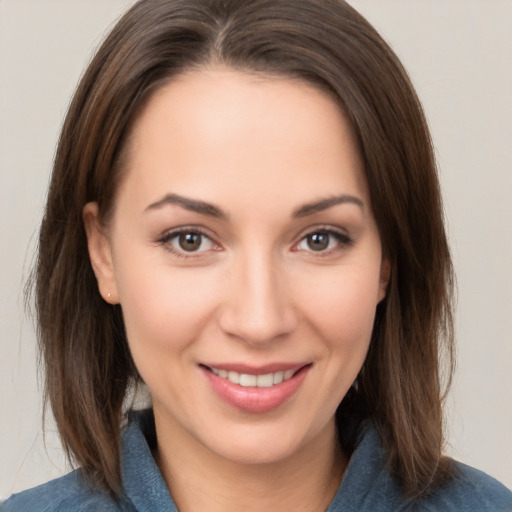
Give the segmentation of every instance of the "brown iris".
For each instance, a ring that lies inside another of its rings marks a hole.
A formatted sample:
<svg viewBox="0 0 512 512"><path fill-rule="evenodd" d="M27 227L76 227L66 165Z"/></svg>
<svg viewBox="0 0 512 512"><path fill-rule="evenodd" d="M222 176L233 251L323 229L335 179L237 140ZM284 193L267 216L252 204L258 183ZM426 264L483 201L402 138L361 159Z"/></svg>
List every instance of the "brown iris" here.
<svg viewBox="0 0 512 512"><path fill-rule="evenodd" d="M198 233L183 233L179 235L178 243L181 249L188 252L192 252L197 250L200 248L202 241L202 235Z"/></svg>
<svg viewBox="0 0 512 512"><path fill-rule="evenodd" d="M329 240L330 236L328 233L320 232L316 232L318 233L313 233L307 236L307 244L310 249L314 251L321 251L327 249L329 245Z"/></svg>

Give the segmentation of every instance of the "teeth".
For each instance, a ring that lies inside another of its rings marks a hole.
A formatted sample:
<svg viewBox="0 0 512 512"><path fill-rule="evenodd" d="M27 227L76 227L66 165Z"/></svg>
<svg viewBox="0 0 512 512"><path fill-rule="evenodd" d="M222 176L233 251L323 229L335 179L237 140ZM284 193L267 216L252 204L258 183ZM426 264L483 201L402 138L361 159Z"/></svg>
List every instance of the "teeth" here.
<svg viewBox="0 0 512 512"><path fill-rule="evenodd" d="M294 375L294 371L293 370L289 370L284 372L284 379L282 380L287 380L293 376Z"/></svg>
<svg viewBox="0 0 512 512"><path fill-rule="evenodd" d="M261 375L242 374L234 371L227 371L214 368L210 368L213 373L218 376L226 379L235 384L245 387L258 387L262 388L269 387L280 383L292 377L295 372L294 370L282 371Z"/></svg>
<svg viewBox="0 0 512 512"><path fill-rule="evenodd" d="M240 374L239 379L239 384L244 387L252 387L257 385L257 383L258 377L254 375L244 374Z"/></svg>
<svg viewBox="0 0 512 512"><path fill-rule="evenodd" d="M240 382L240 374L236 372L232 371L231 370L228 374L227 379L236 384L239 384Z"/></svg>
<svg viewBox="0 0 512 512"><path fill-rule="evenodd" d="M267 374L263 375L259 375L257 378L257 384L256 382L257 387L270 387L274 384L273 379L273 374Z"/></svg>
<svg viewBox="0 0 512 512"><path fill-rule="evenodd" d="M284 372L280 371L273 374L273 384L277 384L281 383L284 379Z"/></svg>

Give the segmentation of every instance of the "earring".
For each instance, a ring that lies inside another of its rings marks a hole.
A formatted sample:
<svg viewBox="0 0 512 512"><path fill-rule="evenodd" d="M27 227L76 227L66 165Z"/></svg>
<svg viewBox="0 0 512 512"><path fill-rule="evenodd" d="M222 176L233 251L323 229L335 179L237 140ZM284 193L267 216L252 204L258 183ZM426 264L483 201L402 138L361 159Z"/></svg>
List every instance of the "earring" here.
<svg viewBox="0 0 512 512"><path fill-rule="evenodd" d="M111 298L111 294L110 291L107 295L107 298Z"/></svg>

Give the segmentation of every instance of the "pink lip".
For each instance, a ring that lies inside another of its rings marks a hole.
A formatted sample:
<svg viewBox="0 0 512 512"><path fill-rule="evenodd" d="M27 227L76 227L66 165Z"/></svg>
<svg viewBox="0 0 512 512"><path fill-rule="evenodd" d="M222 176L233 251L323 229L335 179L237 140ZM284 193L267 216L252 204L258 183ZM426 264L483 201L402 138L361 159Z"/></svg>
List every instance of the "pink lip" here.
<svg viewBox="0 0 512 512"><path fill-rule="evenodd" d="M253 413L264 413L273 410L287 402L299 389L312 366L307 364L302 366L281 364L254 368L236 364L238 365L219 365L213 367L230 371L234 371L256 375L260 375L277 371L284 371L296 368L298 371L290 378L274 386L265 388L253 387L245 387L235 384L224 378L215 375L204 366L199 366L214 391L224 402L241 411Z"/></svg>

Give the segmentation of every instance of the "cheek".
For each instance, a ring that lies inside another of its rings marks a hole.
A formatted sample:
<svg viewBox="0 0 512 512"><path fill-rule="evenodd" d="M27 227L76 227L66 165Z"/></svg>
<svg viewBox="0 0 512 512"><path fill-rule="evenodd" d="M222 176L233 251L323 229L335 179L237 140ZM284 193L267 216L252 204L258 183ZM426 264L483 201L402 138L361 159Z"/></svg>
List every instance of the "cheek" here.
<svg viewBox="0 0 512 512"><path fill-rule="evenodd" d="M159 262L133 258L125 264L119 265L116 277L129 345L133 351L144 349L154 349L158 352L180 350L193 340L216 309L218 284L213 275L198 269L177 269Z"/></svg>
<svg viewBox="0 0 512 512"><path fill-rule="evenodd" d="M366 350L372 331L378 298L379 282L379 274L371 269L358 270L345 268L346 269L333 269L322 276L316 275L314 280L303 280L301 290L297 290L297 295L301 297L302 307L314 328L321 334L323 339L332 344L338 345L347 350L361 348Z"/></svg>

